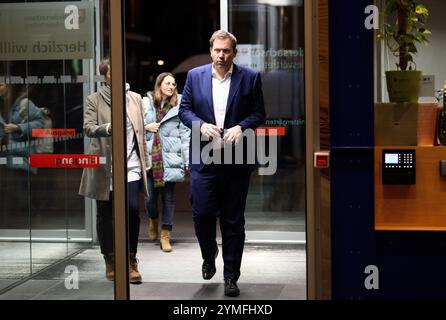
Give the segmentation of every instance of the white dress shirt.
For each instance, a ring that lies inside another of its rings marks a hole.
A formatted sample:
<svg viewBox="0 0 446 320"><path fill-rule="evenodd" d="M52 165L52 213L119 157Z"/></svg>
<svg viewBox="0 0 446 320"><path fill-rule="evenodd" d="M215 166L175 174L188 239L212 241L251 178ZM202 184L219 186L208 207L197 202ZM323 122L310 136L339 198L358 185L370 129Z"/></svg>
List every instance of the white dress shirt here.
<svg viewBox="0 0 446 320"><path fill-rule="evenodd" d="M233 71L233 64L230 68L222 80L218 79L216 70L212 65L212 92L213 100L214 114L216 122L216 126L220 128L224 128L224 123L230 87L232 73Z"/></svg>
<svg viewBox="0 0 446 320"><path fill-rule="evenodd" d="M141 179L141 167L139 157L136 148L137 148L136 139L133 126L130 119L127 114L126 128L127 134L127 168L128 182L137 181Z"/></svg>
<svg viewBox="0 0 446 320"><path fill-rule="evenodd" d="M141 164L137 150L138 146L133 126L127 112L126 112L126 116L127 150L127 182L131 182L140 180L142 178L141 173L142 175L141 168ZM126 95L130 89L130 85L126 83ZM129 103L129 99L127 95L126 106L126 111L127 111Z"/></svg>

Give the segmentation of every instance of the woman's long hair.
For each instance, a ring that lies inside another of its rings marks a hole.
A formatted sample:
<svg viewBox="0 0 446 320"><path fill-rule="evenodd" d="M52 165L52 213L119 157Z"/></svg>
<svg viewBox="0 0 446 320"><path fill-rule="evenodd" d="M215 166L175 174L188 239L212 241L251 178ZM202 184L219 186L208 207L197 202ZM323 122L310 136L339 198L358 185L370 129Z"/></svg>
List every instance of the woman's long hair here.
<svg viewBox="0 0 446 320"><path fill-rule="evenodd" d="M161 106L161 104L163 100L161 89L161 85L164 79L168 76L170 76L175 79L175 78L172 74L168 72L164 72L159 75L156 79L154 88L153 93L154 102L155 106ZM175 107L178 103L178 93L176 87L171 97L168 97L165 102L165 104L169 105L171 107Z"/></svg>

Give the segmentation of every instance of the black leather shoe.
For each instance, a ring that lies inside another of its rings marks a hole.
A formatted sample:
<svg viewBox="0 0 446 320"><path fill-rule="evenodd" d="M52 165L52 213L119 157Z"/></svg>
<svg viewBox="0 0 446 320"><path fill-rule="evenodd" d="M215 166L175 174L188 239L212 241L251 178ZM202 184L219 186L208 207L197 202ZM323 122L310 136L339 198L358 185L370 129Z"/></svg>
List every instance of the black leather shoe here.
<svg viewBox="0 0 446 320"><path fill-rule="evenodd" d="M237 285L237 284L236 280L230 278L226 278L225 281L225 285L224 294L227 296L231 297L235 297L240 295L240 291Z"/></svg>
<svg viewBox="0 0 446 320"><path fill-rule="evenodd" d="M204 280L210 280L214 276L216 272L215 259L218 255L218 248L217 248L214 260L208 261L209 260L204 260L202 266L202 275Z"/></svg>

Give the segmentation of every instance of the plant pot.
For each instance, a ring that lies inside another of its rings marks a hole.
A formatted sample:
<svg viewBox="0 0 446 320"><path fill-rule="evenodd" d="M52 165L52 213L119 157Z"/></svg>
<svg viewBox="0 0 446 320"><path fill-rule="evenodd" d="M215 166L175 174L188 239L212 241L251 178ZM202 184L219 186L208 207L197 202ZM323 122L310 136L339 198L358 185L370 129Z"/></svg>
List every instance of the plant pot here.
<svg viewBox="0 0 446 320"><path fill-rule="evenodd" d="M386 74L387 86L390 102L404 102L417 103L418 101L420 90L421 71L387 71Z"/></svg>

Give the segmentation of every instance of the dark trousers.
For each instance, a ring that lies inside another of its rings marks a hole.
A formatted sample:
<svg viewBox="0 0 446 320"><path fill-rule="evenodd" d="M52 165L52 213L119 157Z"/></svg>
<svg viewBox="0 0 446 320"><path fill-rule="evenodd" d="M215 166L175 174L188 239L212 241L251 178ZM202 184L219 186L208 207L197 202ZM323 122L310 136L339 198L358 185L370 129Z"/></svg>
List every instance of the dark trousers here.
<svg viewBox="0 0 446 320"><path fill-rule="evenodd" d="M195 230L196 236L200 245L203 260L213 260L217 249L216 234L216 226L217 216L220 220L220 227L222 238L222 253L224 264L224 278L231 278L237 281L240 275L240 270L245 238L245 219L244 214L250 178L251 170L245 170L235 169L235 166L219 166L213 165L205 167L202 171L191 170L191 200Z"/></svg>
<svg viewBox="0 0 446 320"><path fill-rule="evenodd" d="M102 254L110 254L114 253L113 238L114 240L113 217L113 212L112 208L113 198L113 192L110 190L110 197L108 201L97 200L97 221L96 225L99 243L100 245ZM136 253L138 244L140 223L139 210L139 194L141 187L142 180L135 181L127 183L128 195L128 209L129 245L130 253Z"/></svg>
<svg viewBox="0 0 446 320"><path fill-rule="evenodd" d="M150 170L147 175L148 183L148 187L149 197L146 197L145 201L145 205L148 213L149 218L154 219L158 218L159 214L157 202L160 194L161 195L163 207L162 212L162 229L171 231L173 227L173 219L175 207L174 198L174 194L175 182L165 182L164 187L155 188L152 170Z"/></svg>

